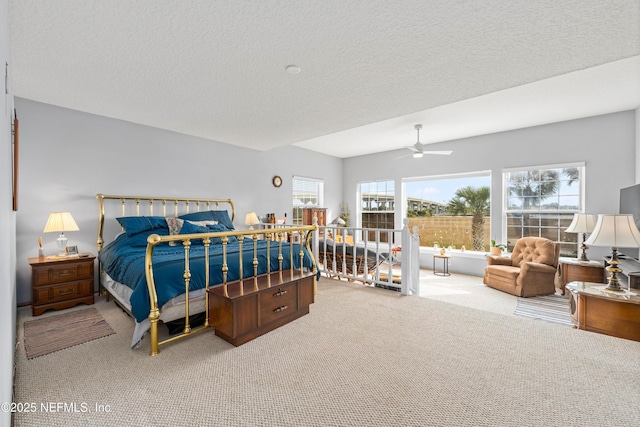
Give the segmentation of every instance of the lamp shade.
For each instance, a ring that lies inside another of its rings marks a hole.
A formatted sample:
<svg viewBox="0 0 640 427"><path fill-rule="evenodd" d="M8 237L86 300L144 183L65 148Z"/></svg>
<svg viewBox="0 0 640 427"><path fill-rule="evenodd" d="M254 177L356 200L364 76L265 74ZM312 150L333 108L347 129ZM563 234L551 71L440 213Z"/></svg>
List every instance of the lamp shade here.
<svg viewBox="0 0 640 427"><path fill-rule="evenodd" d="M336 217L332 222L332 224L344 225L347 223L340 217Z"/></svg>
<svg viewBox="0 0 640 427"><path fill-rule="evenodd" d="M246 214L245 219L245 225L251 226L256 225L260 223L260 221L255 212L251 212Z"/></svg>
<svg viewBox="0 0 640 427"><path fill-rule="evenodd" d="M621 214L599 214L597 220L595 227L592 233L585 243L590 245L601 246L606 246L615 248L622 247L630 248L631 247L640 247L640 232L634 222L633 215Z"/></svg>
<svg viewBox="0 0 640 427"><path fill-rule="evenodd" d="M78 231L79 229L72 215L68 212L54 212L50 214L50 215L44 229L44 233L53 232Z"/></svg>
<svg viewBox="0 0 640 427"><path fill-rule="evenodd" d="M594 229L596 225L597 220L595 215L591 214L575 213L572 223L569 226L565 231L568 233L591 233Z"/></svg>

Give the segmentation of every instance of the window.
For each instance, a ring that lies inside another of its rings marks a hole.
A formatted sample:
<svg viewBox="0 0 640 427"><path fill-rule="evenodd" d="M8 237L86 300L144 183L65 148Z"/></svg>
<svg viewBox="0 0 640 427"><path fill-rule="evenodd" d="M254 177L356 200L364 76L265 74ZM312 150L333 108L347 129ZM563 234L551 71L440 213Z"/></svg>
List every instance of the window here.
<svg viewBox="0 0 640 427"><path fill-rule="evenodd" d="M394 220L395 198L394 181L375 181L375 182L360 183L360 207L362 228L394 229ZM371 232L367 239L371 240L375 239L375 233Z"/></svg>
<svg viewBox="0 0 640 427"><path fill-rule="evenodd" d="M323 181L318 179L299 177L294 176L292 181L293 191L292 199L293 201L293 207L292 224L297 225L302 225L302 208L307 207L320 207L323 202Z"/></svg>
<svg viewBox="0 0 640 427"><path fill-rule="evenodd" d="M490 243L490 188L491 178L489 170L472 173L408 179L404 181L405 204L410 230L417 226L421 246L436 247L450 247L457 249L487 251Z"/></svg>
<svg viewBox="0 0 640 427"><path fill-rule="evenodd" d="M573 233L565 233L564 230L570 225L574 213L583 211L583 184L584 166L575 164L506 171L503 176L505 191L506 234L509 248L513 247L518 238L529 236L544 237L561 244L561 256L577 256L577 235Z"/></svg>

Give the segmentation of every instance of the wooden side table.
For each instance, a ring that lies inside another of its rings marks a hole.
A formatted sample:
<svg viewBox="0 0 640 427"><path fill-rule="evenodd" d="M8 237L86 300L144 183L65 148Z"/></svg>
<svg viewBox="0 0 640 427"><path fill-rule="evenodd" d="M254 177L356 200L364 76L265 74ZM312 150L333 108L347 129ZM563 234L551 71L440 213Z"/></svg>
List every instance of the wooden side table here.
<svg viewBox="0 0 640 427"><path fill-rule="evenodd" d="M69 308L81 303L94 304L94 263L95 257L92 253L85 256L49 257L38 258L40 257L28 258L32 269L32 316L38 316L50 309L56 310Z"/></svg>
<svg viewBox="0 0 640 427"><path fill-rule="evenodd" d="M433 273L434 275L445 276L450 276L449 269L449 263L450 255L433 254ZM442 259L443 261L443 271L439 273L436 269L436 259Z"/></svg>
<svg viewBox="0 0 640 427"><path fill-rule="evenodd" d="M571 282L566 287L570 292L570 311L572 322L576 328L640 342L640 297L637 292L608 292L603 289L607 286L599 283L579 282Z"/></svg>
<svg viewBox="0 0 640 427"><path fill-rule="evenodd" d="M581 282L606 283L605 278L604 262L590 261L580 261L574 258L568 258L560 257L559 263L561 282L560 286L561 294L565 296L565 288L568 283L576 281Z"/></svg>

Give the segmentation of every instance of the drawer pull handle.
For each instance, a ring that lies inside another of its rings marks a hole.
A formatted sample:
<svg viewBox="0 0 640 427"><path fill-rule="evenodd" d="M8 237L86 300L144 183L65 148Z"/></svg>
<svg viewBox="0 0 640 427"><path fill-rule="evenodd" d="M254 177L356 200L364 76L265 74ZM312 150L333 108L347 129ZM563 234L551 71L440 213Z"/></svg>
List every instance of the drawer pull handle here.
<svg viewBox="0 0 640 427"><path fill-rule="evenodd" d="M274 308L274 312L279 313L277 312L282 312L288 308L287 306L283 306L279 307L275 309Z"/></svg>
<svg viewBox="0 0 640 427"><path fill-rule="evenodd" d="M285 290L280 290L274 294L274 297L279 297L284 295L289 291Z"/></svg>
<svg viewBox="0 0 640 427"><path fill-rule="evenodd" d="M69 295L74 293L74 290L72 289L70 290L69 290L62 292L57 292L58 296L64 296Z"/></svg>
<svg viewBox="0 0 640 427"><path fill-rule="evenodd" d="M75 270L64 270L62 271L57 273L58 278L59 277L63 277L73 275L75 272Z"/></svg>

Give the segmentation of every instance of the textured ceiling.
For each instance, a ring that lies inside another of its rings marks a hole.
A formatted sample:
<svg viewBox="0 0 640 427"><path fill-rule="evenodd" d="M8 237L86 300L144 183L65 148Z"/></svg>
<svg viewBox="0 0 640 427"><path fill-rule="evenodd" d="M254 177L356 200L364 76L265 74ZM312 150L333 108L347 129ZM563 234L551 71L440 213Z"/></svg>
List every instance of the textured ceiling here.
<svg viewBox="0 0 640 427"><path fill-rule="evenodd" d="M402 148L415 142L414 123L422 123L421 142L432 142L636 108L640 103L640 4L639 0L571 0L399 1L289 0L221 1L113 0L55 1L17 0L11 1L12 77L15 96L260 150L293 144L341 157ZM303 70L294 76L284 70L292 63Z"/></svg>

